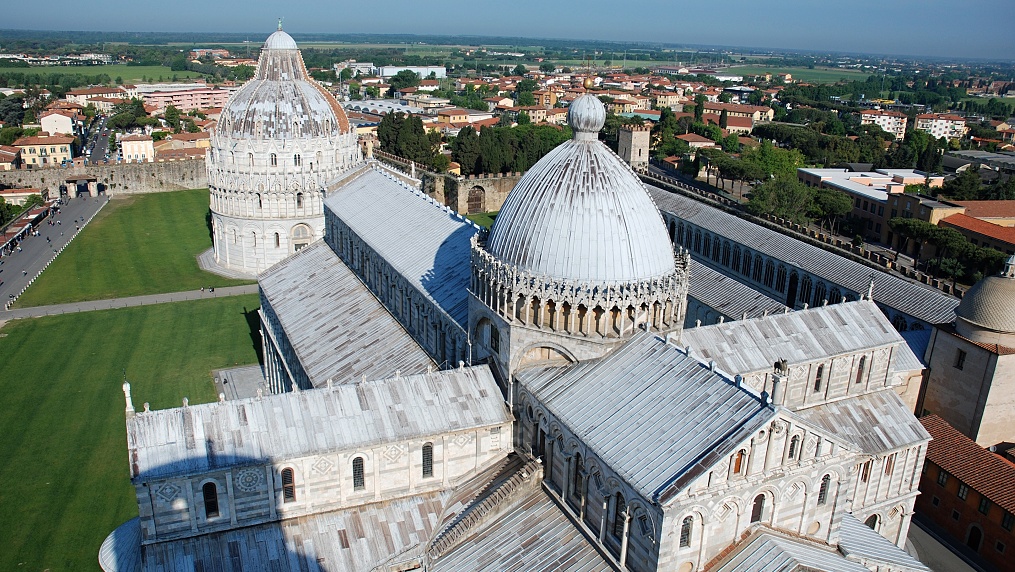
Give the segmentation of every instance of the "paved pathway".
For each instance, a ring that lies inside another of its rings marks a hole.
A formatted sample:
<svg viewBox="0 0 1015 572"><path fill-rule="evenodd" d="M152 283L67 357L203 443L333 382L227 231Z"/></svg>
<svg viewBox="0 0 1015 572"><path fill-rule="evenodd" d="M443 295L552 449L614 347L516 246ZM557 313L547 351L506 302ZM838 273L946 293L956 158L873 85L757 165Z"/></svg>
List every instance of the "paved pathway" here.
<svg viewBox="0 0 1015 572"><path fill-rule="evenodd" d="M214 291L206 290L197 290L111 299L90 301L16 309L5 311L0 311L0 324L12 319L26 318L119 308L140 306L164 303L253 294L258 292L258 284L216 288Z"/></svg>

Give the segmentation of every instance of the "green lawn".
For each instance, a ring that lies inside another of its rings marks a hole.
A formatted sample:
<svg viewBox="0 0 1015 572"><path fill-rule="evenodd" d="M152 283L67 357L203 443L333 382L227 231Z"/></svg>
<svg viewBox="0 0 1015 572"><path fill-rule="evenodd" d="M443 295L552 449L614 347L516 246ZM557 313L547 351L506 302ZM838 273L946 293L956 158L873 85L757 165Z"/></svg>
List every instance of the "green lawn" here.
<svg viewBox="0 0 1015 572"><path fill-rule="evenodd" d="M54 73L91 75L106 74L112 79L120 77L124 83L134 83L141 82L143 76L150 81L157 81L160 77L164 81L169 81L175 76L179 79L201 77L201 73L189 71L174 71L165 66L130 66L122 64L109 64L111 65L88 66L32 67L25 68L15 67L0 67L0 74L7 73L15 73L36 74L47 76Z"/></svg>
<svg viewBox="0 0 1015 572"><path fill-rule="evenodd" d="M137 505L129 479L124 420L124 401L121 387L124 369L131 383L135 406L139 411L147 400L155 410L179 405L184 395L194 404L215 399L210 373L214 369L258 361L246 316L260 305L256 295L241 296L11 321L0 332L0 392L4 397L4 411L0 420L0 526L0 571L97 570L97 551L104 537L121 523L137 515Z"/></svg>
<svg viewBox="0 0 1015 572"><path fill-rule="evenodd" d="M203 286L227 286L253 282L223 278L200 269L195 256L210 247L211 240L206 220L209 198L206 188L113 199L25 293L17 302L18 307L33 306L199 289Z"/></svg>
<svg viewBox="0 0 1015 572"><path fill-rule="evenodd" d="M488 229L492 227L495 218L497 214L496 210L495 212L480 213L470 214L465 217L480 226Z"/></svg>

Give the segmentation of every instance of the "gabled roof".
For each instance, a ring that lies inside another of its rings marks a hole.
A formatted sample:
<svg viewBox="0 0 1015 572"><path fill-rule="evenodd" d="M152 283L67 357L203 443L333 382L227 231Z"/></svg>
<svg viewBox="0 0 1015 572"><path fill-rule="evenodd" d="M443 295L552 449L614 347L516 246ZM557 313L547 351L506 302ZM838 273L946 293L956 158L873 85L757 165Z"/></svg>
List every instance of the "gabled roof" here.
<svg viewBox="0 0 1015 572"><path fill-rule="evenodd" d="M671 491L678 491L775 416L775 410L761 402L759 397L737 386L660 338L641 332L625 345L603 358L564 367L541 367L516 372L516 378L527 389L598 456L644 497L657 502Z"/></svg>
<svg viewBox="0 0 1015 572"><path fill-rule="evenodd" d="M914 283L873 269L867 266L725 212L690 198L646 184L660 210L669 212L681 219L749 247L754 251L785 262L787 266L799 268L832 284L837 284L856 293L867 292L871 273L875 273L874 299L883 305L893 308L931 324L949 323L954 319L954 310L958 304L958 299L931 287Z"/></svg>
<svg viewBox="0 0 1015 572"><path fill-rule="evenodd" d="M873 302L862 300L770 315L756 320L729 322L683 330L679 344L692 347L695 353L707 360L715 360L721 369L733 375L769 370L775 361L786 359L790 365L815 361L868 349L896 345L908 349L902 337L891 325Z"/></svg>
<svg viewBox="0 0 1015 572"><path fill-rule="evenodd" d="M127 438L132 477L144 480L182 474L193 475L223 467L248 465L366 447L374 445L507 423L512 419L488 366L465 368L244 399L139 413L127 419Z"/></svg>
<svg viewBox="0 0 1015 572"><path fill-rule="evenodd" d="M463 326L467 323L468 305L468 288L471 278L471 238L480 229L465 218L435 202L429 197L375 168L366 168L355 178L342 184L326 201L326 208L331 211L401 275L421 292L427 295L454 320Z"/></svg>
<svg viewBox="0 0 1015 572"><path fill-rule="evenodd" d="M839 551L851 560L856 560L869 567L873 568L879 565L886 565L893 570L902 569L912 572L931 572L928 567L905 551L861 522L850 513L845 513L841 521L840 530Z"/></svg>
<svg viewBox="0 0 1015 572"><path fill-rule="evenodd" d="M963 482L1009 513L1015 514L1015 465L995 455L958 431L941 418L935 415L921 417L920 421L933 438L928 447L926 458Z"/></svg>
<svg viewBox="0 0 1015 572"><path fill-rule="evenodd" d="M750 319L783 312L787 309L784 305L774 300L752 288L697 261L691 260L688 290L688 296L692 297L733 320L739 320L746 314ZM683 330L689 332L694 330Z"/></svg>
<svg viewBox="0 0 1015 572"><path fill-rule="evenodd" d="M336 383L348 383L363 378L376 379L392 375L397 371L407 374L421 373L434 364L428 355L412 338L359 279L338 257L324 241L317 241L278 263L259 276L260 293L275 315L311 384L319 387L332 377Z"/></svg>
<svg viewBox="0 0 1015 572"><path fill-rule="evenodd" d="M792 413L806 423L857 447L862 452L869 455L879 455L925 442L931 437L893 390L888 389L830 402Z"/></svg>
<svg viewBox="0 0 1015 572"><path fill-rule="evenodd" d="M817 570L825 572L870 572L867 568L859 563L848 560L833 548L816 542L785 536L764 528L758 528L748 540L742 543L716 567L710 569L710 572L792 572Z"/></svg>
<svg viewBox="0 0 1015 572"><path fill-rule="evenodd" d="M1000 225L989 222L960 213L951 215L942 219L939 223L943 226L950 226L965 230L1000 241L1010 244L1015 244L1015 228Z"/></svg>

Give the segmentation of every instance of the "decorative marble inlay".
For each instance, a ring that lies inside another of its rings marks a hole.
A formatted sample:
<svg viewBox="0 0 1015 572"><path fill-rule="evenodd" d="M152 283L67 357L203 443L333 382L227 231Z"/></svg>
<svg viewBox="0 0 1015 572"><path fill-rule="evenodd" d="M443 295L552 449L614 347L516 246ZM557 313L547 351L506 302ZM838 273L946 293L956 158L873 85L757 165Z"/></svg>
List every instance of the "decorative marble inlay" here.
<svg viewBox="0 0 1015 572"><path fill-rule="evenodd" d="M263 471L255 468L246 468L238 471L234 479L236 487L241 491L250 493L256 491L260 487L264 480L264 475Z"/></svg>
<svg viewBox="0 0 1015 572"><path fill-rule="evenodd" d="M391 445L384 451L383 456L391 462L395 462L400 459L404 452L401 446L395 445Z"/></svg>
<svg viewBox="0 0 1015 572"><path fill-rule="evenodd" d="M326 457L319 457L314 463L311 467L314 473L321 474L329 474L334 467L334 463Z"/></svg>
<svg viewBox="0 0 1015 572"><path fill-rule="evenodd" d="M161 487L156 491L156 495L165 502L170 502L177 497L181 490L181 488L171 483L167 483Z"/></svg>
<svg viewBox="0 0 1015 572"><path fill-rule="evenodd" d="M472 442L472 436L465 434L460 434L453 438L452 443L461 448L465 447Z"/></svg>

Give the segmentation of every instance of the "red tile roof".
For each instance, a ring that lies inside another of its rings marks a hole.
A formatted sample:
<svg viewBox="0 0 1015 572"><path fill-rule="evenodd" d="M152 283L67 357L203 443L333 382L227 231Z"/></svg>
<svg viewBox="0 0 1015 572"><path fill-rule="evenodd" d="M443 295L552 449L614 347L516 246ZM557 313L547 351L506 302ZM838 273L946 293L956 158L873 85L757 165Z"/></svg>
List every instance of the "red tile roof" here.
<svg viewBox="0 0 1015 572"><path fill-rule="evenodd" d="M985 200L983 201L948 201L954 204L960 205L966 209L964 214L976 218L1015 218L1015 200Z"/></svg>
<svg viewBox="0 0 1015 572"><path fill-rule="evenodd" d="M55 136L46 137L40 136L32 136L20 138L12 143L16 146L43 145L58 144L69 144L74 142L74 137L70 137L57 135Z"/></svg>
<svg viewBox="0 0 1015 572"><path fill-rule="evenodd" d="M926 458L946 471L1008 512L1015 514L1015 466L980 446L974 441L953 428L941 418L935 415L920 417L920 421L933 438L928 447Z"/></svg>
<svg viewBox="0 0 1015 572"><path fill-rule="evenodd" d="M955 227L960 229L964 229L977 234L1015 245L1015 227L1006 227L995 224L972 217L965 214L955 214L944 218L940 222L941 225Z"/></svg>
<svg viewBox="0 0 1015 572"><path fill-rule="evenodd" d="M710 143L715 144L711 139L692 133L678 136L675 138L683 140L689 143Z"/></svg>

